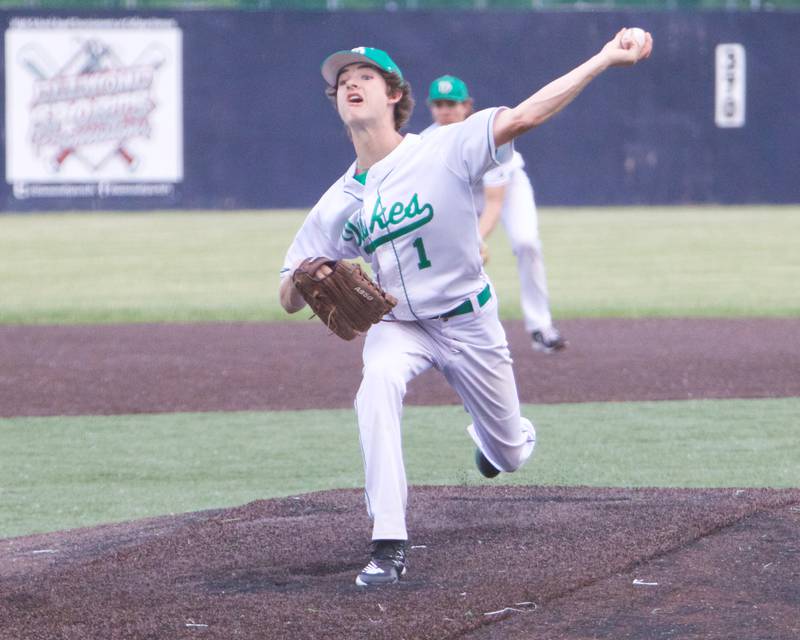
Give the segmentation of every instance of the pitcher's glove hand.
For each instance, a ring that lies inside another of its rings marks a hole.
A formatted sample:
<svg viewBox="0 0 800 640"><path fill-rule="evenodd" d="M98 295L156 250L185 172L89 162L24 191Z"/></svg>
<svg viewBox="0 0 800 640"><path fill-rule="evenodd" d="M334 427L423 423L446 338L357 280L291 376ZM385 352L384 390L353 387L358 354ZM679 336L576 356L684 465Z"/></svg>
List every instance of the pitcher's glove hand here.
<svg viewBox="0 0 800 640"><path fill-rule="evenodd" d="M313 311L333 333L346 340L351 340L361 333L365 332L374 324L380 321L398 302L394 297L385 292L364 273L358 264L321 257L306 258L295 270L292 275L293 284ZM330 274L317 276L319 270L326 266L330 269Z"/></svg>

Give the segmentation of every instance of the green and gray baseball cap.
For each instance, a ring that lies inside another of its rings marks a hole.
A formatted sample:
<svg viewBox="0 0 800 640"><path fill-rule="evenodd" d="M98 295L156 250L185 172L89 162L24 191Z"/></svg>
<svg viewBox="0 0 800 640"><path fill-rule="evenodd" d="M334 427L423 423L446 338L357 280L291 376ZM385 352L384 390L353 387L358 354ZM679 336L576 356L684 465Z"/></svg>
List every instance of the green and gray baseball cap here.
<svg viewBox="0 0 800 640"><path fill-rule="evenodd" d="M444 100L456 102L463 102L470 99L466 84L460 79L451 75L444 75L434 80L430 86L428 98L428 102L440 100Z"/></svg>
<svg viewBox="0 0 800 640"><path fill-rule="evenodd" d="M402 81L403 77L401 70L385 51L374 48L361 46L348 50L339 51L327 57L323 62L321 68L322 75L329 86L335 86L340 70L351 63L365 63L376 67L386 72L396 74Z"/></svg>

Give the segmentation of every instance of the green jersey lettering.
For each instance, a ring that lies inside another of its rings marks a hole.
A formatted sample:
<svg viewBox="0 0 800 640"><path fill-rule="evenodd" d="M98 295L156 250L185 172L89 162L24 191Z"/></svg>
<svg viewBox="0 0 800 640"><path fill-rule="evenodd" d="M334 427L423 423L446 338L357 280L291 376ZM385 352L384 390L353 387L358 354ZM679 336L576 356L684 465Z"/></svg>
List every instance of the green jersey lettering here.
<svg viewBox="0 0 800 640"><path fill-rule="evenodd" d="M434 215L434 211L430 202L420 206L418 194L415 192L406 206L400 201L393 203L388 209L382 203L380 195L377 199L368 224L363 221L363 217L360 213L355 222L349 221L345 224L342 236L345 241L354 241L357 246L362 246L367 254L374 252L377 247L392 240L415 230L431 221ZM381 235L382 230L388 232Z"/></svg>

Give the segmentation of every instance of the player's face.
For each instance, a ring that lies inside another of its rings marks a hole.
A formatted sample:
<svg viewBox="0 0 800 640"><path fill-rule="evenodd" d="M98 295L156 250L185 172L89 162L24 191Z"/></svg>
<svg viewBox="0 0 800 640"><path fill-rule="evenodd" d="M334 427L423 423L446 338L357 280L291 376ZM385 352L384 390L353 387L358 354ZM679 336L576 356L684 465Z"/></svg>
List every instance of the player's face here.
<svg viewBox="0 0 800 640"><path fill-rule="evenodd" d="M365 64L352 64L343 68L338 77L337 86L337 109L344 123L350 127L375 121L386 120L392 121L394 111L393 107L399 98L387 97L387 84L383 77L375 68Z"/></svg>
<svg viewBox="0 0 800 640"><path fill-rule="evenodd" d="M430 103L431 114L434 122L440 125L445 125L463 121L470 114L471 106L470 101L458 102L447 100L435 100Z"/></svg>

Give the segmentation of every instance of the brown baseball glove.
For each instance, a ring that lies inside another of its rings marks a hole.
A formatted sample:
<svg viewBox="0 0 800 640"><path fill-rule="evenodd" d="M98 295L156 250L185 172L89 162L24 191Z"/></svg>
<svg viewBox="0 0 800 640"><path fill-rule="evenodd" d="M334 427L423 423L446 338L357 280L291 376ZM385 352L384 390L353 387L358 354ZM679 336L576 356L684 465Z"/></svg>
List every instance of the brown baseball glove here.
<svg viewBox="0 0 800 640"><path fill-rule="evenodd" d="M364 273L358 264L321 257L305 259L293 272L292 279L294 284L313 311L333 333L346 340L352 340L358 335L365 332L376 323L397 304L397 300L383 290ZM317 272L326 265L331 271L326 275L318 277Z"/></svg>

